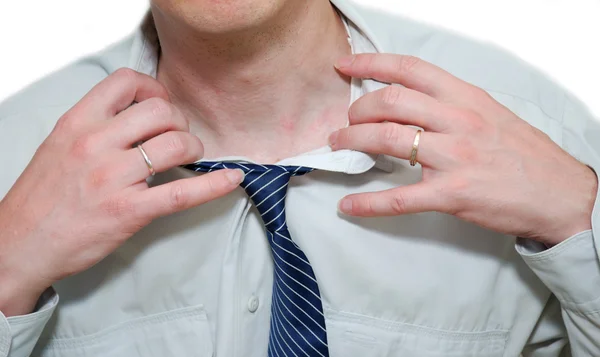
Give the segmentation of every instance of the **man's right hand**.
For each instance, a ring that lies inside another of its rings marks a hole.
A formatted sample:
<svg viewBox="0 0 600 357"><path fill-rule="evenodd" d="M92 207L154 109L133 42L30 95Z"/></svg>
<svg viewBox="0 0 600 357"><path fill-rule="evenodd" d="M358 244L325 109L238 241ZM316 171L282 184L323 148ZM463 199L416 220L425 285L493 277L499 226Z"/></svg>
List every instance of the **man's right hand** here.
<svg viewBox="0 0 600 357"><path fill-rule="evenodd" d="M157 172L196 161L203 156L203 147L197 136L190 134L188 123L180 111L170 103L165 87L151 77L126 69L120 69L91 90L87 95L59 120L55 128L38 149L32 160L0 204L0 309L7 317L30 313L42 292L57 281L91 267L107 256L134 234L155 218L193 207L227 194L236 188L244 177L240 170L222 170L149 188L145 180L149 175L149 169L135 144L144 140L143 147Z"/></svg>

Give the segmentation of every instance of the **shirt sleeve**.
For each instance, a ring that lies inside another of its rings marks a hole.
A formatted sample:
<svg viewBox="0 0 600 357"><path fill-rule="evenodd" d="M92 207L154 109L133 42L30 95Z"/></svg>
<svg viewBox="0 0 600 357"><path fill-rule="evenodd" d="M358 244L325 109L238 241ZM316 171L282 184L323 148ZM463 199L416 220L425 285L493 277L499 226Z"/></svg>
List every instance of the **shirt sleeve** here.
<svg viewBox="0 0 600 357"><path fill-rule="evenodd" d="M567 333L561 313L561 307L557 297L551 294L542 313L522 352L522 357L565 357L570 356L569 351Z"/></svg>
<svg viewBox="0 0 600 357"><path fill-rule="evenodd" d="M550 249L545 250L544 246L528 240L520 239L517 245L517 249L529 266L554 294L560 303L562 317L566 330L572 355L576 357L584 356L595 357L600 356L600 264L596 250L592 231L586 231L578 234Z"/></svg>
<svg viewBox="0 0 600 357"><path fill-rule="evenodd" d="M58 296L53 289L48 289L42 296L38 304L38 309L33 313L27 315L17 316L7 318L0 311L0 357L29 357L42 333L42 332L57 306L59 300Z"/></svg>
<svg viewBox="0 0 600 357"><path fill-rule="evenodd" d="M569 355L576 357L600 357L600 189L592 213L592 229L577 234L548 250L544 245L530 240L518 239L516 248L528 265L554 294L560 304L561 316L564 322L570 351L563 352L560 356ZM563 118L562 147L573 156L600 174L600 121L592 116L585 106L567 94ZM532 354L536 356L546 356L546 355ZM558 334L554 338L561 338Z"/></svg>

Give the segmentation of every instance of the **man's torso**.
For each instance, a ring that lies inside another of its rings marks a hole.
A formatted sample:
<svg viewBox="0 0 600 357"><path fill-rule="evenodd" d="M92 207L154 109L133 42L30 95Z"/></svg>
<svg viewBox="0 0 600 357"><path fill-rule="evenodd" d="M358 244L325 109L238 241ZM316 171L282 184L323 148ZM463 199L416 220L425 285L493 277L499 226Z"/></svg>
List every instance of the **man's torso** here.
<svg viewBox="0 0 600 357"><path fill-rule="evenodd" d="M337 201L349 193L383 190L420 181L420 170L401 160L371 157L358 153L334 154L320 151L291 159L308 166L312 163L320 170L291 180L286 201L287 224L293 237L310 260L318 280L325 312L331 356L515 356L521 351L551 295L515 251L514 238L485 230L448 215L432 213L380 218L348 218L336 212ZM241 188L225 198L152 222L113 254L89 270L54 285L61 301L34 355L67 357L106 356L265 356L268 343L271 296L273 280L273 262L260 217ZM365 12L361 21L349 5L340 4L351 20L364 23L365 37L375 38L377 50L415 55L434 63L483 88L511 110L561 143L560 122L562 93L518 63L491 49L406 21ZM7 169L0 179L0 193L6 193L58 118L97 82L123 65L152 74L152 49L139 34L93 58L75 64L6 103L0 113L0 147ZM153 185L197 174L178 167L156 177ZM382 87L368 80L359 88L364 92Z"/></svg>

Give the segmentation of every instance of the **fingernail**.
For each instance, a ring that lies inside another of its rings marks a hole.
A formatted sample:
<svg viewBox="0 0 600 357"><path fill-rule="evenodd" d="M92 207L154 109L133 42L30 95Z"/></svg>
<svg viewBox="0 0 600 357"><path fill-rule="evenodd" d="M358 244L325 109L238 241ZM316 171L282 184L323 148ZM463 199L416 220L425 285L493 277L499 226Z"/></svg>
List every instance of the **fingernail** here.
<svg viewBox="0 0 600 357"><path fill-rule="evenodd" d="M330 147L334 148L333 147L335 146L339 133L340 132L336 131L331 134L330 135L328 139Z"/></svg>
<svg viewBox="0 0 600 357"><path fill-rule="evenodd" d="M241 169L236 169L234 170L229 170L226 174L227 179L232 183L230 184L236 185L240 184L243 181L245 174Z"/></svg>
<svg viewBox="0 0 600 357"><path fill-rule="evenodd" d="M355 56L348 56L341 58L336 62L335 67L339 69L343 68L348 67L354 62L355 58Z"/></svg>
<svg viewBox="0 0 600 357"><path fill-rule="evenodd" d="M352 201L349 199L342 199L339 205L339 209L344 213L351 213L352 211Z"/></svg>

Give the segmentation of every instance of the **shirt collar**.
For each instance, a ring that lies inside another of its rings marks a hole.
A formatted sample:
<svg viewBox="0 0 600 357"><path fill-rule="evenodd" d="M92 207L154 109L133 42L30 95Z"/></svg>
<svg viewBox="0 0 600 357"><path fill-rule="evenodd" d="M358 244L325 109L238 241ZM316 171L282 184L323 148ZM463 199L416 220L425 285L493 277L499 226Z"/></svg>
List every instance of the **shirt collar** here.
<svg viewBox="0 0 600 357"><path fill-rule="evenodd" d="M284 159L276 164L283 165L305 166L328 171L343 172L349 174L357 174L365 172L375 167L385 171L392 171L392 166L389 160L383 155L374 155L352 150L331 151L328 146L293 157ZM149 12L135 33L129 59L128 67L156 78L157 72L159 43L158 38L151 15ZM345 0L331 0L331 2L345 18L348 25L354 53L369 52L383 52L381 45L371 31L362 17L353 4ZM353 100L369 92L382 88L384 84L370 80L355 81L353 85L358 87L359 95L353 95ZM228 161L241 161L252 162L248 158L240 157L222 157L217 159L211 159L211 161L219 160Z"/></svg>

